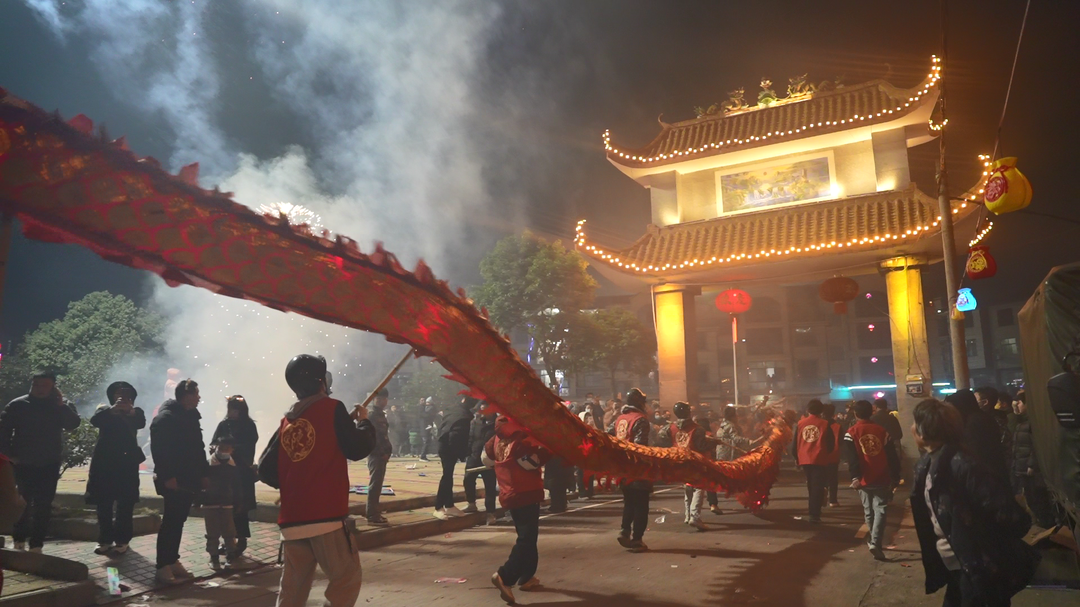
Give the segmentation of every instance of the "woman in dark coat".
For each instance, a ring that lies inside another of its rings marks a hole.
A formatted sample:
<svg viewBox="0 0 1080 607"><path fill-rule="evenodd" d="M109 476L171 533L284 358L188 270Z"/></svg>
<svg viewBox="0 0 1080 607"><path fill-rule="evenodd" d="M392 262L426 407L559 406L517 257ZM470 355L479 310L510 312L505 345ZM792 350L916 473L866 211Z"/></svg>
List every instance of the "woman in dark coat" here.
<svg viewBox="0 0 1080 607"><path fill-rule="evenodd" d="M1031 518L1014 498L1007 482L966 451L963 444L964 428L960 413L949 404L930 399L920 403L914 410L913 433L920 448L926 451L916 468L913 488L910 499L913 520L920 543L928 595L946 586L944 606L1009 607L1012 596L1024 588L1033 576L1039 555L1022 539L1031 526Z"/></svg>
<svg viewBox="0 0 1080 607"><path fill-rule="evenodd" d="M235 465L240 472L241 488L237 504L232 508L237 537L236 554L240 556L246 549L248 540L251 536L249 521L251 511L256 509L255 483L257 479L257 467L255 463L256 444L258 440L258 432L255 424L249 415L249 406L242 395L234 395L227 398L227 417L218 424L211 442L216 443L220 437L232 436L235 444L232 456Z"/></svg>
<svg viewBox="0 0 1080 607"><path fill-rule="evenodd" d="M133 507L139 500L139 465L146 459L135 438L138 431L146 426L145 414L141 409L133 406L137 393L130 383L116 382L107 387L109 406L101 405L89 421L98 429L98 438L91 459L85 499L88 504L96 505L99 528L99 541L95 554L124 554L133 534Z"/></svg>

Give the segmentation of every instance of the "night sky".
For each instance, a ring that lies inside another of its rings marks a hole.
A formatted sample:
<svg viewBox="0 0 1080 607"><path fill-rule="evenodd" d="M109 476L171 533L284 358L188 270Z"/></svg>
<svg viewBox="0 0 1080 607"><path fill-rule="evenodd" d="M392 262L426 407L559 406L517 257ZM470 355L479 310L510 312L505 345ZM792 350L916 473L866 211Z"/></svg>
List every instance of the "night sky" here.
<svg viewBox="0 0 1080 607"><path fill-rule="evenodd" d="M476 262L493 240L525 227L546 233L569 235L577 218L588 218L591 238L619 246L642 234L649 219L648 193L605 160L600 135L608 127L619 144L637 147L658 133L657 116L671 122L694 117L692 108L727 99L726 92L742 85L752 98L763 75L772 78L780 93L787 78L807 72L815 83L842 75L849 85L881 77L900 87L914 86L928 72L931 54L940 53L939 2L922 0L902 2L745 2L528 0L498 3L480 41L482 50L472 85L486 100L469 120L492 210L486 217L467 218L472 244L459 252L450 277L457 284L476 283ZM1076 260L1080 230L1073 162L1080 129L1075 97L1080 70L1079 2L1034 2L1031 10L1001 140L1001 156L1017 156L1036 193L1029 212L1001 216L987 241L999 264L998 277L978 284L980 304L1025 299L1052 266ZM67 118L81 112L106 125L111 136L125 135L134 152L167 160L175 153L176 133L162 117L131 102L132 91L118 92L94 57L92 35L72 30L63 43L23 1L0 1L0 87ZM966 189L977 177L976 155L992 149L1024 6L1022 0L950 2L948 65L950 179L955 195ZM261 2L214 1L200 35L210 39L219 86L213 118L233 148L261 159L277 157L291 146L318 147L320 134L297 120L296 109L280 101L271 75L254 64L249 50L262 34L254 17L268 12ZM77 247L35 243L17 237L11 249L0 332L4 344L38 323L60 316L68 302L94 290L105 289L141 299L151 290L146 274L104 262ZM913 178L924 192L934 193L933 168L938 146L933 143L911 150ZM928 297L944 293L940 265L925 278ZM401 251L405 243L386 242L389 249Z"/></svg>

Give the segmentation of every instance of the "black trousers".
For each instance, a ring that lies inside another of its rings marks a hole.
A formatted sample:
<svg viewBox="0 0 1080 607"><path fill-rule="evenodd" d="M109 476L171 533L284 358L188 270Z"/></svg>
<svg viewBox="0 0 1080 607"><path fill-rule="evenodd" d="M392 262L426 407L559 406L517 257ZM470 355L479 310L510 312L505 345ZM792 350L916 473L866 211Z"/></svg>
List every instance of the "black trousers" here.
<svg viewBox="0 0 1080 607"><path fill-rule="evenodd" d="M24 542L28 540L30 549L42 547L46 536L51 516L51 507L55 496L59 472L59 464L45 466L15 465L15 474L18 491L26 503L25 510L14 526L12 535L15 542Z"/></svg>
<svg viewBox="0 0 1080 607"><path fill-rule="evenodd" d="M961 571L949 571L950 579L946 588L943 607L1009 607L1011 603L1011 598L1003 593L995 596L989 596L979 591L972 582L969 576Z"/></svg>
<svg viewBox="0 0 1080 607"><path fill-rule="evenodd" d="M819 520L821 516L822 504L825 498L825 494L827 479L826 465L818 465L808 464L802 466L806 479L809 502L809 515L811 520Z"/></svg>
<svg viewBox="0 0 1080 607"><path fill-rule="evenodd" d="M251 538L250 523L250 511L241 507L239 508L234 508L233 517L236 530L236 538Z"/></svg>
<svg viewBox="0 0 1080 607"><path fill-rule="evenodd" d="M421 432L422 446L419 458L426 458L430 448L432 441L432 433L430 429L425 429Z"/></svg>
<svg viewBox="0 0 1080 607"><path fill-rule="evenodd" d="M839 463L825 465L826 473L826 486L828 494L828 503L838 503L838 475Z"/></svg>
<svg viewBox="0 0 1080 607"><path fill-rule="evenodd" d="M711 507L714 506L718 506L718 496L716 492L707 492L707 497L708 503Z"/></svg>
<svg viewBox="0 0 1080 607"><path fill-rule="evenodd" d="M162 519L157 538L157 544L156 565L158 569L171 565L179 561L179 550L182 538L184 525L189 515L192 504L193 494L179 491L164 490L163 499L164 503Z"/></svg>
<svg viewBox="0 0 1080 607"><path fill-rule="evenodd" d="M498 573L505 585L510 586L523 584L535 575L538 565L538 550L537 546L539 527L540 506L538 503L509 510L517 533L517 540L505 564L499 568Z"/></svg>
<svg viewBox="0 0 1080 607"><path fill-rule="evenodd" d="M99 500L96 510L99 528L99 544L106 545L112 544L125 545L129 544L133 536L133 512L135 503L128 500L119 501L115 500Z"/></svg>
<svg viewBox="0 0 1080 607"><path fill-rule="evenodd" d="M467 502L475 503L477 499L476 482L478 477L482 479L485 492L485 511L489 513L496 513L496 498L498 493L496 485L496 474L494 469L487 469L482 471L464 474L463 484Z"/></svg>
<svg viewBox="0 0 1080 607"><path fill-rule="evenodd" d="M630 535L632 540L641 540L647 527L651 492L649 489L640 489L629 487L623 487L624 502L622 522L622 534Z"/></svg>
<svg viewBox="0 0 1080 607"><path fill-rule="evenodd" d="M595 476L587 475L585 470L581 468L575 468L575 473L579 498L588 497L592 497L594 494L594 486Z"/></svg>
<svg viewBox="0 0 1080 607"><path fill-rule="evenodd" d="M457 458L447 449L440 449L438 454L442 465L442 476L438 488L435 507L437 509L454 507L453 488L453 479L454 469L457 463Z"/></svg>

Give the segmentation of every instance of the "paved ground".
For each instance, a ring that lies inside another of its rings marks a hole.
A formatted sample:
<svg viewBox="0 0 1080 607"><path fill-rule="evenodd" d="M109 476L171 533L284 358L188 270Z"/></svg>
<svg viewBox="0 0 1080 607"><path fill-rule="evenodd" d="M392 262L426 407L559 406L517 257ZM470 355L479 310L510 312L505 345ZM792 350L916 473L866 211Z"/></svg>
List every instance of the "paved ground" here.
<svg viewBox="0 0 1080 607"><path fill-rule="evenodd" d="M722 516L704 515L715 530L702 534L682 525L681 489L665 490L654 497L650 529L645 538L652 552L630 555L614 542L621 506L616 496L603 496L588 502L574 502L569 513L545 517L541 525L539 578L544 582L540 592L517 592L519 603L530 605L573 605L633 607L744 605L788 607L821 606L884 606L925 607L940 605L942 596L924 596L922 572L913 529L900 525L904 510L898 505L891 508L889 562L877 563L866 552L863 539L856 538L863 523L855 494L850 489L841 494L842 507L826 511L823 525L812 527L792 517L804 514L805 492L793 471L788 471L775 489L772 505L759 516L735 509L733 501L721 501L733 512ZM514 540L512 526L501 524L391 546L362 554L365 583L358 605L502 605L488 578L506 557ZM216 587L203 588L191 585L129 600L132 604L226 605L264 607L273 604L279 572L273 568L242 576L215 579ZM1018 607L1041 605L1080 606L1080 592L1026 589L1012 603ZM308 604L320 605L322 584L319 580ZM441 578L464 578L464 583L435 582Z"/></svg>
<svg viewBox="0 0 1080 607"><path fill-rule="evenodd" d="M426 463L415 458L392 458L388 464L385 484L392 486L395 492L395 496L383 496L382 500L391 501L435 494L441 473L441 466L436 455L430 455L431 461ZM58 492L80 494L84 492L88 471L87 467L67 470L58 484ZM353 486L366 485L368 481L368 474L366 460L349 463L350 482ZM256 483L257 501L264 503L272 503L278 499L278 491L261 483ZM146 473L141 475L141 494L147 496L155 495L152 474ZM464 473L464 464L458 464L455 487L461 491L461 479ZM354 503L366 503L366 496L353 494L350 499Z"/></svg>

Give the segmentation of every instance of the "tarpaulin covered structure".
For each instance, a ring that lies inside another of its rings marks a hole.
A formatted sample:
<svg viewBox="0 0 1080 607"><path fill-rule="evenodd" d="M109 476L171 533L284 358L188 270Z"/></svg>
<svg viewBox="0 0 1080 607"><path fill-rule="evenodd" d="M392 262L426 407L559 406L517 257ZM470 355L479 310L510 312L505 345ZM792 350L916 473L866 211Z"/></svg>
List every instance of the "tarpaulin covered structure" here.
<svg viewBox="0 0 1080 607"><path fill-rule="evenodd" d="M1020 333L1028 410L1038 464L1048 486L1058 501L1075 519L1080 513L1080 428L1070 428L1063 425L1052 407L1047 384L1051 378L1063 372L1062 361L1066 354L1077 349L1080 339L1080 262L1053 268L1019 313Z"/></svg>

